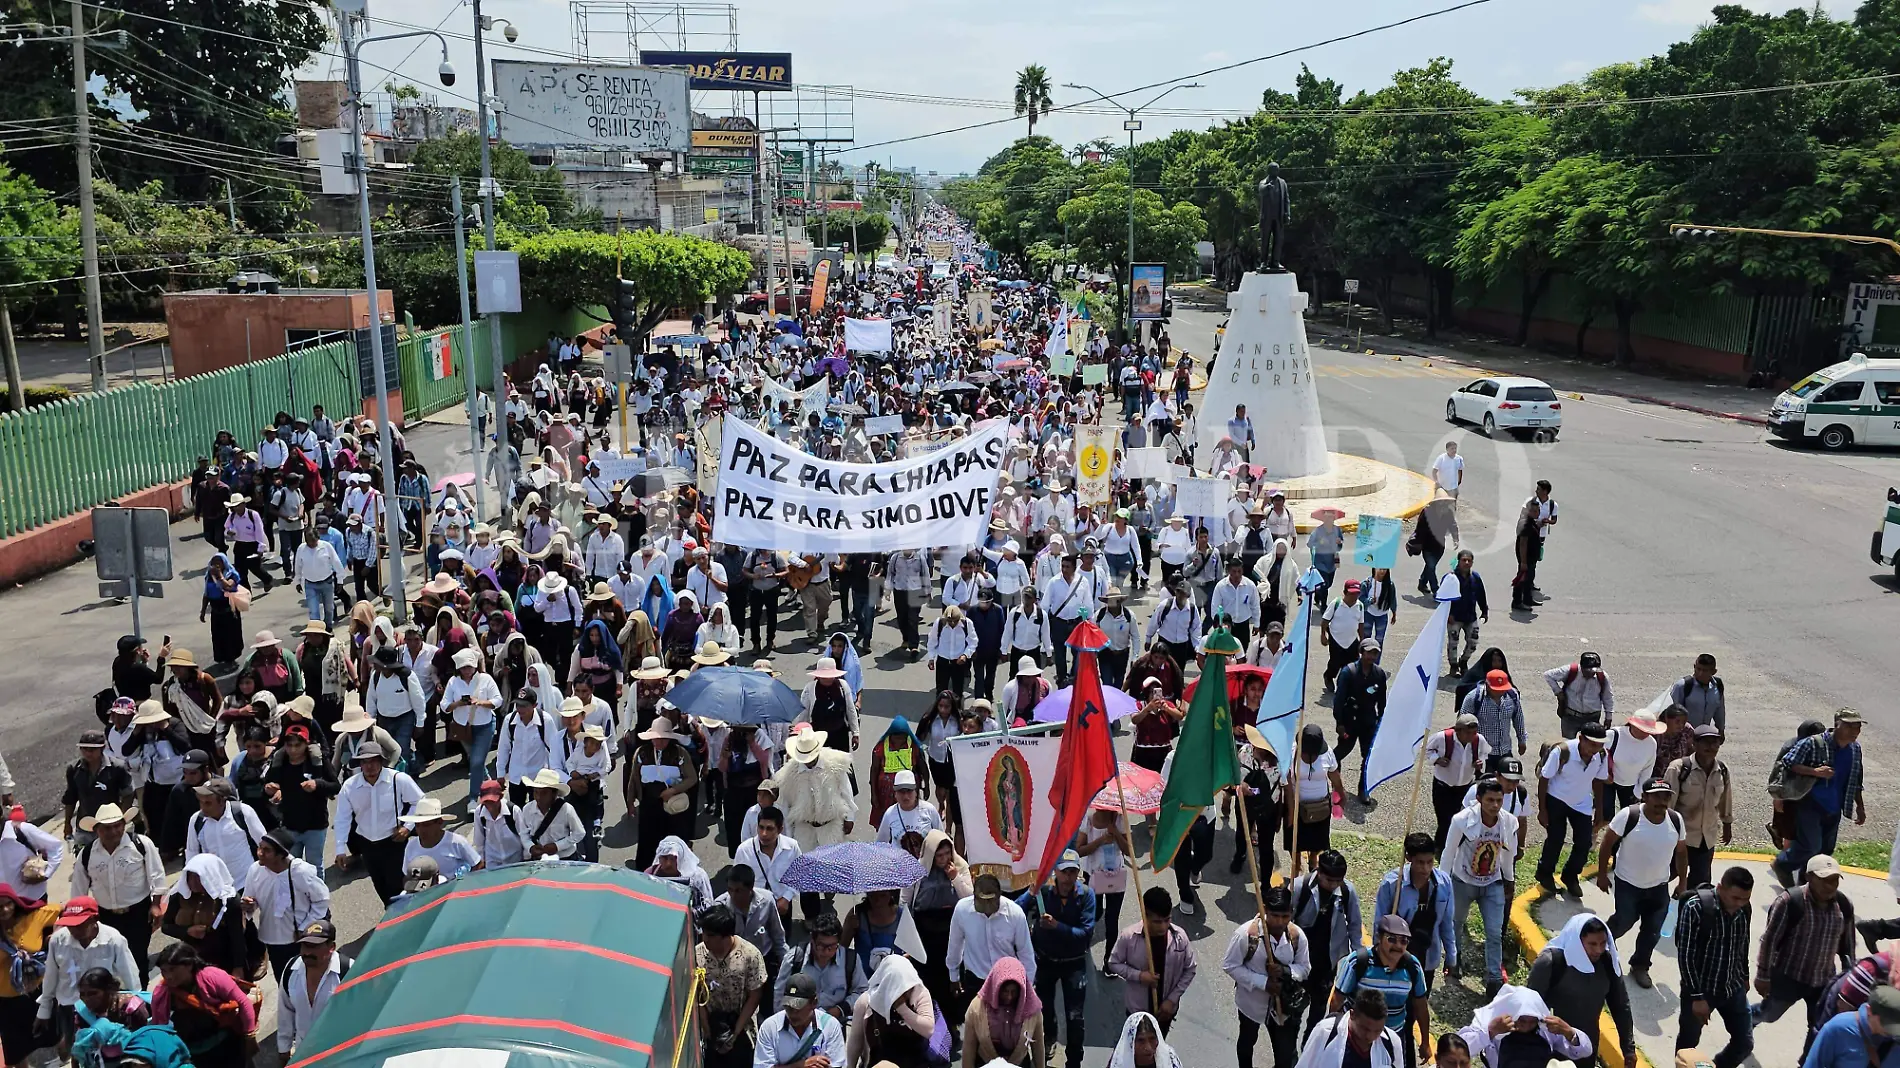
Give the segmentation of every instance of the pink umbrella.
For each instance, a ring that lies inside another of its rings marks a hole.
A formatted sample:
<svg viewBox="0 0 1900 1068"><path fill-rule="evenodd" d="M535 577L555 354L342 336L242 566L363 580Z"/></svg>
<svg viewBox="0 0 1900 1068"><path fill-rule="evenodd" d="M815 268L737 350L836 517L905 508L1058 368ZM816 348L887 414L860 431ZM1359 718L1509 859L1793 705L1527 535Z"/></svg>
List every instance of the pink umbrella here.
<svg viewBox="0 0 1900 1068"><path fill-rule="evenodd" d="M1119 764L1117 777L1098 793L1091 803L1091 808L1138 814L1153 814L1159 811L1166 782L1159 773L1125 761ZM1125 796L1126 808L1122 807Z"/></svg>
<svg viewBox="0 0 1900 1068"><path fill-rule="evenodd" d="M1066 723L1072 698L1073 687L1066 687L1054 691L1037 704L1033 712L1033 719L1038 722ZM1107 707L1108 719L1111 723L1130 715L1139 710L1139 704L1135 698L1121 690L1111 686L1103 686L1103 695Z"/></svg>
<svg viewBox="0 0 1900 1068"><path fill-rule="evenodd" d="M447 475L437 480L434 486L435 491L440 492L448 485L467 486L472 486L475 481L474 473L459 473Z"/></svg>

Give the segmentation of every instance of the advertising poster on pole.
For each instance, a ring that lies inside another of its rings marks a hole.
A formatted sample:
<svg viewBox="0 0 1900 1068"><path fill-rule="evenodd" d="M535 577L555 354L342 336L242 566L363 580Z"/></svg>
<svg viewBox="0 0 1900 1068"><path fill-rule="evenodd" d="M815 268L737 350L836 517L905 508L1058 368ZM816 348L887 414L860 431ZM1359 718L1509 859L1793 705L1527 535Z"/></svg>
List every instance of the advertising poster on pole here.
<svg viewBox="0 0 1900 1068"><path fill-rule="evenodd" d="M1136 321L1158 321L1163 318L1165 305L1165 264L1134 264L1131 269L1131 318Z"/></svg>
<svg viewBox="0 0 1900 1068"><path fill-rule="evenodd" d="M966 832L967 856L976 874L992 874L1012 890L1026 889L1035 879L1041 846L1049 835L1055 812L1045 797L1055 775L1061 739L1018 735L991 736L951 739L952 762L956 770Z"/></svg>

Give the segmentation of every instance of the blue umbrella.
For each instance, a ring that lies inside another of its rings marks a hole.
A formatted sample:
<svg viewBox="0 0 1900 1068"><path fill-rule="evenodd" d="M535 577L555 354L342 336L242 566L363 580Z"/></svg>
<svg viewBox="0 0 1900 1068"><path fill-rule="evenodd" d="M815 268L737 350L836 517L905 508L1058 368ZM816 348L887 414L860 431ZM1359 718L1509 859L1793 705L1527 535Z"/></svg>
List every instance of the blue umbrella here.
<svg viewBox="0 0 1900 1068"><path fill-rule="evenodd" d="M873 842L846 842L815 849L794 859L782 877L785 885L802 892L860 894L878 891L902 889L916 884L926 874L923 864L900 846Z"/></svg>
<svg viewBox="0 0 1900 1068"><path fill-rule="evenodd" d="M761 671L734 665L699 667L667 693L667 700L690 715L717 719L729 724L754 725L792 722L803 709L799 694L773 676Z"/></svg>

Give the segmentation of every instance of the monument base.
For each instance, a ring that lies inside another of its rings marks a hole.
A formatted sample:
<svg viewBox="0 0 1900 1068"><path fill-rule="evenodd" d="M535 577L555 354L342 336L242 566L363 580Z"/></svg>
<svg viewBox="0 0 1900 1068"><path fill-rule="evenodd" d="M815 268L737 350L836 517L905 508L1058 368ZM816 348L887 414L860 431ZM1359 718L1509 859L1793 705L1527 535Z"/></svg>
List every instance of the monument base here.
<svg viewBox="0 0 1900 1068"><path fill-rule="evenodd" d="M1372 459L1334 452L1330 454L1330 469L1324 473L1295 478L1275 479L1268 475L1267 485L1284 490L1299 533L1308 533L1319 524L1310 515L1321 508L1335 508L1346 514L1336 524L1346 530L1356 529L1359 514L1409 518L1422 511L1434 496L1434 483L1426 476Z"/></svg>

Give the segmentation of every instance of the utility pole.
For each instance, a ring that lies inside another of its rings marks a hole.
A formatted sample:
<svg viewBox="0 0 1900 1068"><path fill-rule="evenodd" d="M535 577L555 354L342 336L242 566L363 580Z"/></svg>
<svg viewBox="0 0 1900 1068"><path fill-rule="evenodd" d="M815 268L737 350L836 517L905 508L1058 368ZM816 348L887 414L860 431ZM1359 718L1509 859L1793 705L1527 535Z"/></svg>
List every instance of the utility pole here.
<svg viewBox="0 0 1900 1068"><path fill-rule="evenodd" d="M108 389L104 361L103 318L94 197L92 185L88 71L86 59L84 17L82 0L70 0L70 6L77 149L76 165L81 221L81 229L91 387L94 392L103 393Z"/></svg>
<svg viewBox="0 0 1900 1068"><path fill-rule="evenodd" d="M234 234L238 227L232 183L228 177L218 175L219 179L223 182L227 195L227 208L229 225Z"/></svg>
<svg viewBox="0 0 1900 1068"><path fill-rule="evenodd" d="M496 251L495 226L495 183L491 175L488 100L486 89L486 69L483 34L495 23L481 14L481 0L471 0L474 19L473 41L475 57L482 203L485 250ZM493 368L493 386L492 405L495 416L498 517L505 517L516 472L506 443L504 410L507 397L507 381L501 334L500 313L488 313L491 360ZM516 35L515 27L509 22L505 34L512 41ZM482 474L477 470L477 482Z"/></svg>
<svg viewBox="0 0 1900 1068"><path fill-rule="evenodd" d="M451 175L449 180L452 212L455 219L455 252L461 316L467 412L470 427L471 465L475 477L473 483L477 519L485 514L484 481L481 462L482 452L479 406L479 392L473 364L474 336L470 303L465 232L466 219L464 214L459 175Z"/></svg>
<svg viewBox="0 0 1900 1068"><path fill-rule="evenodd" d="M773 239L773 206L776 199L778 182L762 151L761 156L761 185L764 208L764 228L765 268L764 287L765 299L763 312L768 322L774 317L773 297L777 281L774 262ZM773 130L771 149L771 162L774 166L780 163L777 131Z"/></svg>

